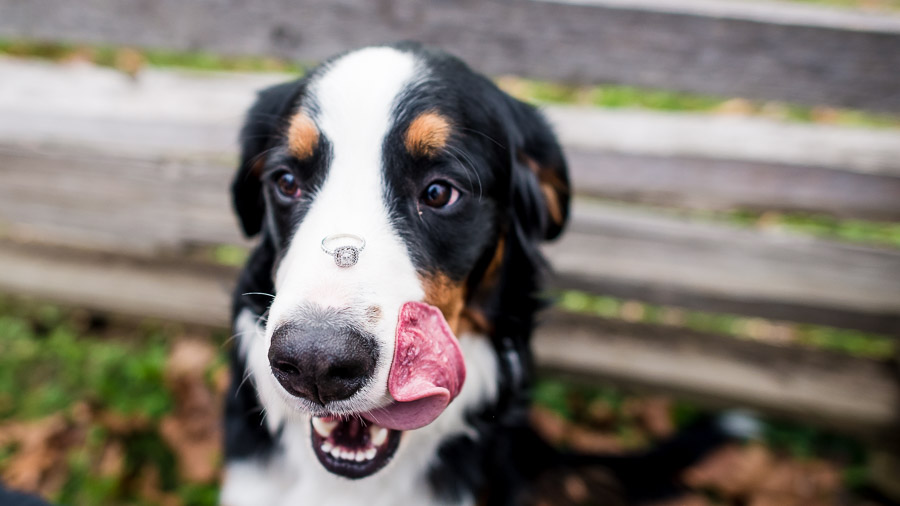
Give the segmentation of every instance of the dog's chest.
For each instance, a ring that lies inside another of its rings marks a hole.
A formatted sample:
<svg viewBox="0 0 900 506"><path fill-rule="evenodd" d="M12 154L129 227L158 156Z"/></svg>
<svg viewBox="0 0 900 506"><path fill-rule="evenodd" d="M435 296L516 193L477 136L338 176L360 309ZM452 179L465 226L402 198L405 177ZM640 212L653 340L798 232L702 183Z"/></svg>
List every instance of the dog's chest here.
<svg viewBox="0 0 900 506"><path fill-rule="evenodd" d="M393 506L401 504L432 505L464 505L475 504L471 499L452 501L434 495L426 474L427 463L412 452L394 462L377 475L361 480L351 480L334 475L323 469L311 452L305 451L308 446L308 435L299 430L295 430L296 434L286 430L281 436L279 454L270 458L268 462L257 459L234 461L227 463L220 503L225 506L247 506L252 505L293 506L311 504L327 504L331 506Z"/></svg>

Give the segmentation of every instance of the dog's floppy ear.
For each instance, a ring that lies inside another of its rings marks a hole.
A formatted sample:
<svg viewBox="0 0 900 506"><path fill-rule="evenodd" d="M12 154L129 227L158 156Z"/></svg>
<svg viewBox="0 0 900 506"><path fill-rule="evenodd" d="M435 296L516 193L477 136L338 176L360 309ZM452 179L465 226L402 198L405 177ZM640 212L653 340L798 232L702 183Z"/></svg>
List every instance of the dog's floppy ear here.
<svg viewBox="0 0 900 506"><path fill-rule="evenodd" d="M539 240L550 240L556 238L562 231L567 221L569 212L570 188L566 161L555 135L543 115L533 107L509 97L510 117L511 125L508 126L510 139L509 147L512 164L512 201L515 213L521 224L532 237Z"/></svg>
<svg viewBox="0 0 900 506"><path fill-rule="evenodd" d="M291 106L298 92L299 86L297 82L290 82L265 89L259 93L256 101L249 111L240 135L241 149L239 168L231 186L234 207L245 235L251 237L259 233L262 227L265 212L260 172L265 162L266 151L272 146L274 140L278 139L285 126L284 116Z"/></svg>

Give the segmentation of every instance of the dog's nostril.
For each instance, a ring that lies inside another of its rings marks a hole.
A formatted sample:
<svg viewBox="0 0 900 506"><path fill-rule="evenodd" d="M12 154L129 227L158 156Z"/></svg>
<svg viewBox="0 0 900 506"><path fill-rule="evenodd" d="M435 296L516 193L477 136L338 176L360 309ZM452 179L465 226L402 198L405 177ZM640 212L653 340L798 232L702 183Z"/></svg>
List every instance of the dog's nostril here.
<svg viewBox="0 0 900 506"><path fill-rule="evenodd" d="M283 373L289 375L299 375L300 371L293 365L287 362L279 361L273 364L274 368Z"/></svg>

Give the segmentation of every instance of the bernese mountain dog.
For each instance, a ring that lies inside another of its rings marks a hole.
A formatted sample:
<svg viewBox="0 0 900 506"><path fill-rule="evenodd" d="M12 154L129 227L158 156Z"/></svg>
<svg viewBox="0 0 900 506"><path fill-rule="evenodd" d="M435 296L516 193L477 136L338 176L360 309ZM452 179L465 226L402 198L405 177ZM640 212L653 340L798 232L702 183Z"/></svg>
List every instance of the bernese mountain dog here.
<svg viewBox="0 0 900 506"><path fill-rule="evenodd" d="M557 237L566 225L571 194L565 158L548 123L536 109L511 97L455 57L412 42L354 50L326 61L299 80L262 90L245 119L239 168L232 187L235 208L245 234L260 237L237 284L233 306L235 345L231 351L232 381L226 408L226 458L222 505L398 505L527 504L543 472L561 465L581 465L544 445L528 426L528 409L533 370L529 341L539 308L540 279L546 265L538 246ZM645 468L643 460L611 461L623 493L686 461Z"/></svg>

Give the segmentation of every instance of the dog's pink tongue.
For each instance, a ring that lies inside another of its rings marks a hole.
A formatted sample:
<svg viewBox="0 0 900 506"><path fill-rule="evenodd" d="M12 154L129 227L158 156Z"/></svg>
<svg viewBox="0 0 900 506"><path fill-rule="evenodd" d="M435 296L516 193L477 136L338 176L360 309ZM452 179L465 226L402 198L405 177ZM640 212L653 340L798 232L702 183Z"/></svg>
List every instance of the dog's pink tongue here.
<svg viewBox="0 0 900 506"><path fill-rule="evenodd" d="M391 405L364 415L377 424L390 429L403 430L417 429L433 422L459 393L465 379L465 364L457 340L439 309L421 302L408 302L401 308L396 338L395 352L388 379L388 389L394 401Z"/></svg>

